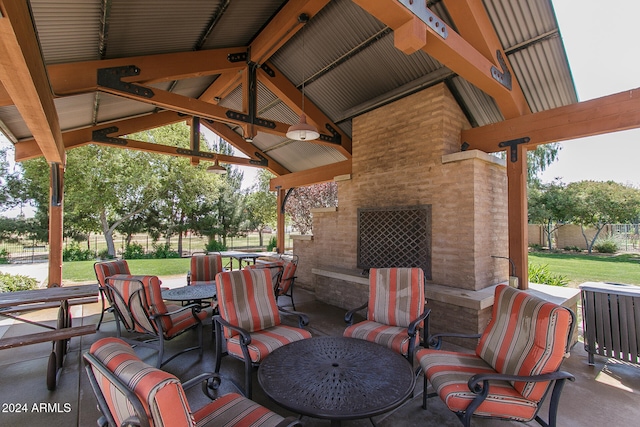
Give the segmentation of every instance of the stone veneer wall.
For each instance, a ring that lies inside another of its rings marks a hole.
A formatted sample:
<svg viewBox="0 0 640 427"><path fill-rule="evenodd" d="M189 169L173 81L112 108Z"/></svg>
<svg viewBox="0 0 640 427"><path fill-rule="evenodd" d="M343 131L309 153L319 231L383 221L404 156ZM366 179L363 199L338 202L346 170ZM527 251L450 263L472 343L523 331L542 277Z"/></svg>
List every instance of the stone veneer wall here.
<svg viewBox="0 0 640 427"><path fill-rule="evenodd" d="M337 284L334 279L320 279L311 271L318 267L355 269L357 253L357 208L432 205L432 279L430 283L471 291L479 290L508 279L508 262L491 256L508 256L507 187L504 163L481 152L460 152L460 131L470 125L451 94L443 83L356 117L353 121L352 179L338 179L338 208L314 211L313 238L294 240L294 251L301 258L296 285L315 291L318 299L345 308L352 308L366 301L367 287L354 284Z"/></svg>

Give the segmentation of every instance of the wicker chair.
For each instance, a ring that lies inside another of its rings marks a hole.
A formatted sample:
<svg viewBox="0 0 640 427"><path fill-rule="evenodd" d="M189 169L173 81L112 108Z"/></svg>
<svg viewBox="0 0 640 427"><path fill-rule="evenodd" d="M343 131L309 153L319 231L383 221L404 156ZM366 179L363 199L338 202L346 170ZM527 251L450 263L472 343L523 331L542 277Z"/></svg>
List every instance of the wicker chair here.
<svg viewBox="0 0 640 427"><path fill-rule="evenodd" d="M560 396L565 380L575 380L570 373L559 371L562 360L568 352L575 320L573 312L566 308L543 300L505 285L498 285L496 289L491 321L482 335L471 335L467 338L480 338L474 354L439 350L443 336L466 337L462 334L436 334L428 340L436 349L420 349L415 353L424 373L424 383L423 406L426 410L427 397L440 396L450 410L456 413L466 427L470 427L472 416L506 419L525 422L535 419L541 426L556 426L557 412ZM543 421L538 414L543 401L551 390L548 422ZM432 385L436 393L426 394L428 380Z"/></svg>
<svg viewBox="0 0 640 427"><path fill-rule="evenodd" d="M401 354L412 364L414 348L423 341L427 335L430 310L426 308L424 292L425 283L423 270L419 268L371 268L369 278L369 299L367 303L346 313L345 322L349 325L342 334L347 337L369 340L387 347ZM356 312L367 308L367 320L353 324L353 317ZM422 330L422 340L420 340L420 330Z"/></svg>
<svg viewBox="0 0 640 427"><path fill-rule="evenodd" d="M102 415L98 421L99 426L139 426L143 427L160 426L184 427L197 425L203 427L207 426L280 427L302 425L293 416L287 419L236 393L225 394L206 404L197 411L192 412L185 391L196 385L202 385L203 390L209 398L214 398L212 391L220 383L220 377L215 374L202 374L182 384L175 376L146 364L137 357L132 348L123 341L116 338L104 338L95 342L84 356L85 369Z"/></svg>
<svg viewBox="0 0 640 427"><path fill-rule="evenodd" d="M135 334L146 338L142 341L127 338L126 340L135 345L152 347L158 351L156 367L160 367L184 352L199 349L201 357L203 348L202 321L209 315L197 304L191 304L186 306L166 305L162 298L159 279L155 276L118 275L109 276L106 280L106 291L113 304L115 315L129 333ZM164 341L169 340L191 329L196 329L200 345L184 349L164 361ZM118 326L118 337L122 336ZM153 339L149 340L150 335Z"/></svg>
<svg viewBox="0 0 640 427"><path fill-rule="evenodd" d="M219 315L214 316L216 351L216 363L215 372L219 373L222 357L228 354L245 362L245 396L252 398L252 368L259 366L260 361L276 349L292 342L312 337L310 333L301 328L309 323L307 317L300 313L288 312L277 306L270 272L265 269L245 269L220 273L216 277ZM299 328L281 324L280 314L297 316ZM226 342L226 352L223 352L223 342Z"/></svg>

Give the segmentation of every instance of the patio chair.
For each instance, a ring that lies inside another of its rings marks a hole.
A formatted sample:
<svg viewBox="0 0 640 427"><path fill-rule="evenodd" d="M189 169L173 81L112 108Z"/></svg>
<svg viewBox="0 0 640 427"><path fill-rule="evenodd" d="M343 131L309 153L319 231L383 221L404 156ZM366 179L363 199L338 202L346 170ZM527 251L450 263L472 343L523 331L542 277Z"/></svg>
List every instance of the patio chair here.
<svg viewBox="0 0 640 427"><path fill-rule="evenodd" d="M269 268L272 272L272 278L275 284L274 289L277 301L280 296L286 296L290 298L293 310L296 310L293 296L293 287L296 277L296 272L299 259L298 255L292 255L292 260L289 261L282 258L282 256L277 260L270 262L245 266L245 268Z"/></svg>
<svg viewBox="0 0 640 427"><path fill-rule="evenodd" d="M185 352L198 349L201 358L203 350L202 322L207 316L207 312L202 310L200 304L192 304L184 306L172 305L166 305L162 298L159 279L155 276L145 276L123 275L118 274L106 278L106 291L113 303L115 315L129 333L152 339L139 340L125 339L132 344L154 348L158 352L156 367L159 368L177 356ZM164 341L172 339L191 329L197 329L199 344L197 346L186 348L164 360ZM122 337L119 326L117 330L118 337Z"/></svg>
<svg viewBox="0 0 640 427"><path fill-rule="evenodd" d="M295 417L284 418L260 405L236 393L231 393L215 398L211 391L220 383L220 377L215 374L202 374L182 384L175 376L146 364L137 357L132 348L123 341L116 338L104 338L95 342L84 356L85 369L102 415L98 421L99 426L139 426L144 427L159 426L182 427L198 425L202 427L207 426L280 427L301 425ZM214 400L205 404L202 408L192 412L185 392L197 385L201 385L207 397Z"/></svg>
<svg viewBox="0 0 640 427"><path fill-rule="evenodd" d="M219 253L212 253L214 254L196 255L192 255L190 263L190 270L187 275L187 285L213 285L216 274L223 271L222 260L222 255Z"/></svg>
<svg viewBox="0 0 640 427"><path fill-rule="evenodd" d="M99 286L101 297L102 308L99 320L96 327L96 331L99 329L104 317L106 311L113 313L113 302L108 298L109 296L106 290L106 278L107 278L116 274L131 274L126 260L112 260L114 261L96 262L94 265L94 270ZM108 307L104 304L106 299L108 303ZM116 325L119 329L119 324Z"/></svg>
<svg viewBox="0 0 640 427"><path fill-rule="evenodd" d="M439 396L451 411L456 413L466 427L470 426L472 416L506 419L525 422L535 419L541 426L556 426L557 412L560 396L565 380L574 380L572 374L558 370L564 357L568 353L575 321L574 313L566 308L540 299L528 293L503 285L496 286L491 320L482 335L469 335L470 338L480 338L474 354L439 350L443 336L466 337L461 334L436 334L428 340L435 348L420 349L415 353L424 373L423 409L426 408L427 397ZM551 390L551 398L547 423L538 414L543 401ZM427 395L427 381L431 382L435 392Z"/></svg>
<svg viewBox="0 0 640 427"><path fill-rule="evenodd" d="M346 313L345 322L349 325L345 330L342 336L368 340L387 347L403 355L412 365L414 349L419 342L424 342L427 335L430 310L425 307L425 286L424 273L421 268L371 268L369 278L369 299L367 303ZM367 308L367 319L361 322L353 324L354 313ZM419 337L422 330L422 338Z"/></svg>
<svg viewBox="0 0 640 427"><path fill-rule="evenodd" d="M301 327L308 325L308 318L300 313L287 311L277 306L273 289L271 275L267 269L245 269L220 273L216 277L219 314L213 317L215 325L216 363L215 372L219 373L222 356L229 355L243 361L245 366L245 382L244 393L249 399L252 395L252 368L259 366L260 362L274 350L292 342L312 337L310 333ZM297 315L299 328L281 324L281 315ZM223 341L226 342L226 352L223 352Z"/></svg>

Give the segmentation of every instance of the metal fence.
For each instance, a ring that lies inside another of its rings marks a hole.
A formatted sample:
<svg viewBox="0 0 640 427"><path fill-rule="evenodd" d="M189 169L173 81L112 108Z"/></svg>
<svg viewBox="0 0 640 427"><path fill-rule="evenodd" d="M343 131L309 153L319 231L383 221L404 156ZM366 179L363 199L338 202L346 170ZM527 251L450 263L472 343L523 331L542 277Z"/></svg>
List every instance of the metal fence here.
<svg viewBox="0 0 640 427"><path fill-rule="evenodd" d="M4 249L8 255L9 262L17 262L28 263L48 258L49 247L48 242L40 242L32 240L21 240L13 243L0 242L0 257ZM275 237L275 233L263 233L263 243L261 247L258 233L248 233L246 237L227 238L226 245L229 250L242 250L265 251L271 238ZM188 234L182 238L182 256L187 256L195 252L201 252L205 250L207 239L201 236ZM88 249L98 254L108 248L103 235L91 235L89 239L81 242L76 242L71 239L65 239L64 248L74 243L78 243L82 249ZM155 242L151 237L145 234L133 235L132 241L140 245L146 253L154 252L154 244L163 246L167 239L161 239ZM117 254L121 255L127 246L125 236L114 236L114 242ZM170 238L169 247L170 251L178 251L178 236ZM290 250L293 246L291 235L287 233L285 237L285 250Z"/></svg>

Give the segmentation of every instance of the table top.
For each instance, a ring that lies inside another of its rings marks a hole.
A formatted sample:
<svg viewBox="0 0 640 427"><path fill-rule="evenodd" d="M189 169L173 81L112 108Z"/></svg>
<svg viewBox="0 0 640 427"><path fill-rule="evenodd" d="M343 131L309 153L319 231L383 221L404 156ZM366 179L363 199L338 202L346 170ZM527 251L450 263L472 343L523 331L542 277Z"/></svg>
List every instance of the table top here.
<svg viewBox="0 0 640 427"><path fill-rule="evenodd" d="M263 255L256 253L252 253L237 251L224 251L226 252L221 252L222 256L226 257L230 257L238 259L253 258L257 258Z"/></svg>
<svg viewBox="0 0 640 427"><path fill-rule="evenodd" d="M13 306L22 304L26 304L66 300L70 299L97 296L99 291L97 283L94 285L83 285L65 286L21 291L0 293L0 308Z"/></svg>
<svg viewBox="0 0 640 427"><path fill-rule="evenodd" d="M161 290L163 299L173 301L187 301L209 299L216 296L216 285L194 285L190 286L186 286L170 289Z"/></svg>
<svg viewBox="0 0 640 427"><path fill-rule="evenodd" d="M296 413L324 419L341 420L367 418L387 412L401 405L411 394L415 386L415 376L411 366L404 357L383 346L363 340L343 337L314 337L289 344L277 349L261 362L258 373L258 379L265 393L278 404Z"/></svg>

